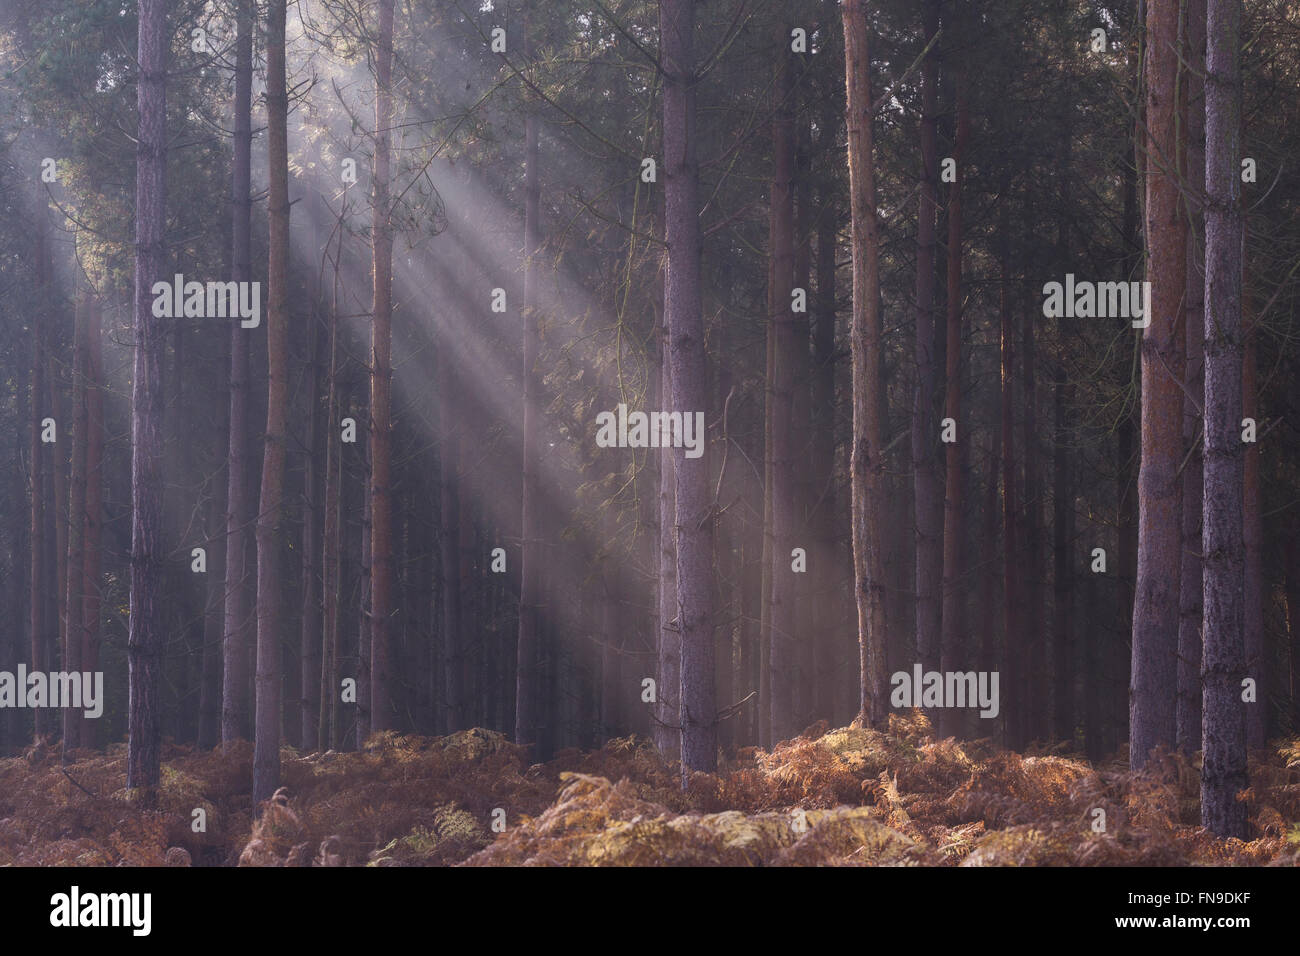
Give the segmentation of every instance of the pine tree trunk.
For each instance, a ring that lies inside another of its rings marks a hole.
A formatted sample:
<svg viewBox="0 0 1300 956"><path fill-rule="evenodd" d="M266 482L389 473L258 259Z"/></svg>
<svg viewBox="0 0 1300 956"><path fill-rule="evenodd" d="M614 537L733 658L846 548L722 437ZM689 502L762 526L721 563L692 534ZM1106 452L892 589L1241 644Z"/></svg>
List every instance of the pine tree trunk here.
<svg viewBox="0 0 1300 956"><path fill-rule="evenodd" d="M772 564L770 578L770 635L768 700L773 744L791 738L795 732L793 708L797 647L791 551L796 542L796 455L793 412L793 395L798 359L791 301L794 270L794 188L795 134L793 111L794 81L792 65L786 52L788 32L781 28L773 92L773 177L771 185L769 236L772 258L768 308L774 351L771 385L772 487Z"/></svg>
<svg viewBox="0 0 1300 956"><path fill-rule="evenodd" d="M162 360L165 347L163 323L153 315L152 284L163 275L166 197L166 130L167 4L160 0L139 0L137 59L139 63L136 200L135 357L132 385L132 530L128 648L129 692L127 787L155 791L160 779L161 733L160 685L164 642L162 607L165 561L162 527L163 513Z"/></svg>
<svg viewBox="0 0 1300 956"><path fill-rule="evenodd" d="M1182 436L1186 459L1182 471L1182 541L1176 713L1176 746L1189 755L1201 748L1201 699L1202 539L1202 418L1200 403L1204 387L1204 307L1203 216L1200 195L1205 179L1205 123L1204 78L1206 30L1205 0L1188 0L1185 13L1187 69L1183 81L1187 86L1185 109L1189 221L1185 281L1185 359Z"/></svg>
<svg viewBox="0 0 1300 956"><path fill-rule="evenodd" d="M999 265L1000 274L999 293L1001 379L1000 408L1000 429L1003 500L1003 603L1005 686L1013 692L1007 706L1003 707L1006 746L1013 750L1022 749L1027 737L1024 717L1027 686L1024 676L1024 631L1022 625L1020 583L1023 576L1019 526L1014 428L1014 323L1010 302L1011 281L1008 224L1004 197L1004 209L999 226L1000 242Z"/></svg>
<svg viewBox="0 0 1300 956"><path fill-rule="evenodd" d="M964 73L959 70L953 83L957 91L954 155L956 176L951 188L948 210L946 348L946 385L945 404L946 416L952 420L957 440L945 445L945 497L944 501L942 625L939 668L946 672L966 669L969 665L966 643L966 621L962 591L964 568L965 475L962 465L962 444L967 440L961 406L962 384L962 249L963 223L962 190L964 176L963 163L970 130L969 110L964 87ZM946 708L939 711L938 731L943 737L962 731L961 711Z"/></svg>
<svg viewBox="0 0 1300 956"><path fill-rule="evenodd" d="M69 491L66 592L66 629L63 670L77 673L83 669L82 654L84 643L84 534L85 528L87 440L86 379L88 364L88 328L89 294L82 289L76 294L72 391L73 418L72 423L72 452ZM78 745L81 737L82 711L74 706L63 709L63 736L66 751Z"/></svg>
<svg viewBox="0 0 1300 956"><path fill-rule="evenodd" d="M851 232L853 309L851 331L853 422L851 461L852 531L859 644L860 686L858 724L880 727L886 723L887 705L885 662L885 585L883 575L883 494L885 485L882 431L883 328L880 310L879 245L874 182L872 112L866 7L864 0L843 0L846 73L846 107L852 227Z"/></svg>
<svg viewBox="0 0 1300 956"><path fill-rule="evenodd" d="M249 703L247 697L252 606L249 555L255 509L250 497L248 449L249 409L249 331L232 322L226 540L221 737L224 748L248 735ZM253 50L253 0L238 0L237 17L234 120L235 124L231 198L232 212L231 281L251 281L251 93Z"/></svg>
<svg viewBox="0 0 1300 956"><path fill-rule="evenodd" d="M669 360L671 368L671 409L685 416L709 411L700 276L702 242L699 220L699 169L696 155L695 60L694 56L695 0L662 0L660 7L660 47L664 71L663 138L665 185L665 238L668 251L668 273L665 285L665 318L669 332ZM717 763L713 633L713 551L714 521L707 442L701 434L701 456L687 459L684 449L675 449L678 622L681 636L681 705L683 785L690 770L713 772Z"/></svg>
<svg viewBox="0 0 1300 956"><path fill-rule="evenodd" d="M661 752L669 763L680 759L681 735L680 691L681 677L681 637L677 619L675 474L673 450L669 447L660 449L658 550L659 568L658 610L659 628L657 649L659 682L657 686L656 739ZM666 411L672 398L671 376L666 315L661 315L659 406Z"/></svg>
<svg viewBox="0 0 1300 956"><path fill-rule="evenodd" d="M1263 607L1263 526L1261 508L1260 452L1258 442L1244 443L1243 488L1244 603L1243 618L1245 657L1245 676L1253 678L1256 685L1256 700L1246 708L1247 747L1253 751L1265 747L1272 672L1271 662L1265 657ZM1256 333L1253 326L1245 335L1242 379L1243 389L1242 418L1259 422Z"/></svg>
<svg viewBox="0 0 1300 956"><path fill-rule="evenodd" d="M82 620L83 624L81 660L83 670L93 673L99 669L102 541L103 523L103 505L104 419L103 407L102 310L98 299L92 297L88 314L87 337L86 424L87 439L86 462L86 497L82 579L83 583ZM89 749L95 747L95 727L98 721L82 720L80 746Z"/></svg>
<svg viewBox="0 0 1300 956"><path fill-rule="evenodd" d="M391 419L392 259L393 240L389 206L389 186L391 157L393 25L394 0L379 0L378 46L376 56L375 145L372 208L373 293L370 365L371 567L371 611L370 725L372 732L387 729L392 723L392 702L390 696L390 626L393 613L392 423Z"/></svg>
<svg viewBox="0 0 1300 956"><path fill-rule="evenodd" d="M1243 222L1241 205L1240 156L1241 85L1238 57L1241 7L1239 0L1207 0L1205 265L1205 425L1203 486L1203 684L1201 804L1202 825L1220 837L1248 838L1247 805L1236 797L1248 784L1246 706L1241 696L1247 661L1244 633L1243 444L1241 440L1243 332L1241 315Z"/></svg>
<svg viewBox="0 0 1300 956"><path fill-rule="evenodd" d="M305 374L308 410L305 428L307 446L304 451L302 555L301 559L302 593L300 639L301 750L307 754L321 749L320 684L322 649L321 605L318 592L318 560L321 554L318 518L321 503L318 497L319 431L318 397L320 382L320 362L323 338L319 331L319 319L315 305L320 297L314 294L309 339L309 367Z"/></svg>
<svg viewBox="0 0 1300 956"><path fill-rule="evenodd" d="M30 564L29 587L29 622L30 666L33 671L46 670L46 654L45 647L47 570L46 557L48 537L45 530L45 503L44 482L47 454L41 438L45 390L45 354L47 346L47 332L43 314L38 314L33 324L30 401L31 405L30 468L30 523L29 536ZM45 210L40 209L35 254L38 288L44 297L46 281L45 234ZM34 735L37 740L49 732L50 710L38 707L34 712Z"/></svg>
<svg viewBox="0 0 1300 956"><path fill-rule="evenodd" d="M911 444L914 491L915 543L916 647L918 659L927 672L939 666L941 627L941 584L943 577L943 495L935 452L938 436L934 420L937 390L934 311L938 164L937 147L937 58L932 50L921 66L921 114L920 128L921 168L916 261L914 362L915 372L911 426ZM931 42L939 28L939 0L924 0L922 7L925 43Z"/></svg>
<svg viewBox="0 0 1300 956"><path fill-rule="evenodd" d="M256 534L257 556L257 628L254 778L253 794L254 806L271 797L280 782L281 676L281 628L284 587L281 520L286 448L286 418L288 395L288 315L289 219L285 37L286 0L269 0L267 22L267 107L269 190L268 196L269 238L267 334L268 370L267 422Z"/></svg>

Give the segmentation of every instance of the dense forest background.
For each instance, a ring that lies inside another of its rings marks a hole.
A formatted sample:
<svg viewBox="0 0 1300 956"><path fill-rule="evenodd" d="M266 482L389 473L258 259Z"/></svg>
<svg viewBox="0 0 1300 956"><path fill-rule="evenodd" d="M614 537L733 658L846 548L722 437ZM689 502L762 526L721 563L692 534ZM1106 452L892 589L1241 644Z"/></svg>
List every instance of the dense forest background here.
<svg viewBox="0 0 1300 956"><path fill-rule="evenodd" d="M1144 767L1182 760L1186 818L1223 837L1279 836L1296 823L1294 795L1261 817L1255 760L1285 794L1299 758L1276 744L1300 732L1300 350L1300 5L1292 0L658 0L139 0L6 0L0 7L0 404L12 430L0 438L0 670L103 672L103 712L0 706L0 748L10 755L52 748L83 794L109 754L146 807L167 802L167 755L242 754L225 788L254 808L301 775L308 754L400 747L394 734L492 741L470 752L550 765L593 750L654 762L659 800L677 812L798 806L798 791L674 805L666 780L725 773L837 727L926 743ZM603 412L702 412L701 451L598 441ZM997 674L995 715L895 693L915 672ZM211 293L185 305L187 283L256 283L256 311L213 313ZM1054 311L1050 283L1116 285ZM539 814L563 778L551 776L528 799ZM872 783L887 816L900 796Z"/></svg>

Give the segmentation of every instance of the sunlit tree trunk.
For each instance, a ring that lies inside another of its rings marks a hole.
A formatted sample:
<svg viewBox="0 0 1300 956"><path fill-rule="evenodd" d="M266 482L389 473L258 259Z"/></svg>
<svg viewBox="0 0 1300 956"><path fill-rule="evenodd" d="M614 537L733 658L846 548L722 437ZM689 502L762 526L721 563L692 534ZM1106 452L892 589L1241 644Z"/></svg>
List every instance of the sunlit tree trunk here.
<svg viewBox="0 0 1300 956"><path fill-rule="evenodd" d="M104 415L103 410L102 310L98 299L92 296L89 307L87 333L86 428L87 434L85 511L83 565L82 643L81 660L83 670L94 673L99 667L100 627L103 512ZM82 720L80 728L80 746L87 749L95 746L95 720Z"/></svg>
<svg viewBox="0 0 1300 956"><path fill-rule="evenodd" d="M267 333L268 371L267 422L256 535L257 553L257 637L254 778L253 797L255 805L271 797L280 784L281 656L280 647L284 590L282 506L286 445L286 416L288 396L288 321L289 216L287 130L288 103L285 62L286 0L269 0L267 23L267 104L269 191L268 195L269 239Z"/></svg>

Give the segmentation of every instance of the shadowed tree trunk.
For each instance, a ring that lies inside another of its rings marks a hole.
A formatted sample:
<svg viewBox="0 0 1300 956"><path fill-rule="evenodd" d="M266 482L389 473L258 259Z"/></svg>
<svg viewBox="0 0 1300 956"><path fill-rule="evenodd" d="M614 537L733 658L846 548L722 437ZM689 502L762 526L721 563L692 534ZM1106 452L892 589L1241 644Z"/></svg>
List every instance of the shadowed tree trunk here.
<svg viewBox="0 0 1300 956"><path fill-rule="evenodd" d="M393 241L389 205L389 185L391 156L393 27L394 0L380 0L376 65L375 145L372 208L373 296L370 366L371 548L371 609L370 730L386 730L392 723L392 702L390 696L390 625L393 614L392 453L391 389L392 258Z"/></svg>
<svg viewBox="0 0 1300 956"><path fill-rule="evenodd" d="M162 360L165 347L163 323L153 314L151 289L163 271L166 198L166 118L165 75L167 59L167 4L160 0L140 0L138 10L138 116L136 196L135 329L135 354L132 394L132 532L130 609L128 643L129 693L127 787L154 791L160 782L161 714L159 693L163 647L162 593L164 580L162 440Z"/></svg>
<svg viewBox="0 0 1300 956"><path fill-rule="evenodd" d="M83 564L82 644L81 661L83 670L93 673L99 669L101 593L100 581L102 556L104 431L102 336L102 310L98 299L92 296L89 306L87 336L86 427L87 434L85 510ZM80 726L80 746L87 749L95 746L95 721L83 720Z"/></svg>
<svg viewBox="0 0 1300 956"><path fill-rule="evenodd" d="M879 298L879 244L874 185L872 115L866 7L864 0L843 0L846 74L846 107L852 227L851 231L853 310L851 329L853 424L851 459L852 531L859 644L860 690L858 725L883 726L887 716L885 660L885 590L883 571L882 507L885 486L882 423L883 332Z"/></svg>
<svg viewBox="0 0 1300 956"><path fill-rule="evenodd" d="M1202 825L1218 836L1248 838L1247 805L1236 797L1247 785L1246 712L1241 685L1246 669L1244 630L1243 449L1241 438L1243 333L1241 312L1243 223L1241 206L1240 155L1241 86L1238 58L1241 3L1237 0L1207 0L1206 138L1204 396L1205 426L1203 480L1203 684L1201 806Z"/></svg>
<svg viewBox="0 0 1300 956"><path fill-rule="evenodd" d="M250 589L249 544L254 516L250 492L248 456L249 331L232 322L226 540L221 738L224 748L247 735L249 706L248 701L249 628L252 609ZM251 197L250 193L253 0L238 0L236 50L232 192L232 237L231 280L239 282L251 281Z"/></svg>
<svg viewBox="0 0 1300 956"><path fill-rule="evenodd" d="M83 669L84 623L84 535L85 529L87 441L86 376L88 365L87 325L90 306L88 291L79 290L76 294L72 383L72 451L69 490L65 619L66 625L63 670L76 673ZM78 746L81 737L80 726L83 719L83 711L74 706L63 709L63 736L66 750Z"/></svg>
<svg viewBox="0 0 1300 956"><path fill-rule="evenodd" d="M701 239L698 196L699 170L696 154L695 61L694 56L695 0L662 0L660 7L660 47L664 72L663 137L665 184L665 239L668 251L668 272L665 284L665 320L668 327L672 409L685 415L708 412L706 361L700 280ZM676 513L678 623L681 637L681 706L683 786L690 770L713 772L717 762L713 632L713 517L707 436L701 435L701 456L685 458L685 449L674 449Z"/></svg>
<svg viewBox="0 0 1300 956"><path fill-rule="evenodd" d="M288 102L285 66L285 0L269 0L267 23L267 104L269 191L268 197L269 239L267 332L268 372L267 422L256 535L257 553L257 636L254 776L253 797L255 805L271 797L280 781L281 628L284 587L282 545L282 503L285 466L288 369L288 320L289 215L287 129Z"/></svg>
<svg viewBox="0 0 1300 956"><path fill-rule="evenodd" d="M1186 0L1186 55L1188 66L1183 81L1187 86L1185 114L1189 222L1185 282L1185 359L1182 438L1186 457L1182 472L1182 541L1176 713L1176 746L1187 755L1201 749L1201 697L1202 539L1202 452L1201 445L1204 350L1204 265L1202 253L1203 219L1200 196L1205 180L1205 121L1204 78L1206 30L1205 0Z"/></svg>
<svg viewBox="0 0 1300 956"><path fill-rule="evenodd" d="M916 638L917 657L926 671L936 670L939 664L941 628L941 583L943 579L943 490L940 483L936 450L938 436L934 420L937 389L934 314L938 162L937 149L937 58L932 50L921 66L921 117L920 126L921 172L917 240L914 355L915 373L911 427L911 445L914 489ZM923 0L922 13L925 43L931 42L939 30L939 0Z"/></svg>
<svg viewBox="0 0 1300 956"><path fill-rule="evenodd" d="M536 747L543 718L541 676L538 666L540 631L539 617L542 600L540 554L538 549L540 529L539 457L537 407L540 392L536 367L540 334L537 296L540 243L539 201L540 197L538 131L535 104L530 102L525 119L525 202L523 336L523 409L520 597L516 681L515 743ZM531 61L530 17L532 10L530 0L525 13L525 58Z"/></svg>
<svg viewBox="0 0 1300 956"><path fill-rule="evenodd" d="M770 584L770 636L768 701L773 744L794 735L794 683L796 668L796 623L791 555L796 533L796 455L793 410L798 358L797 350L808 345L796 340L791 301L794 273L794 189L795 133L793 110L794 78L786 29L777 30L778 51L773 88L773 176L771 186L769 233L772 275L769 285L768 313L772 327L771 430L772 538Z"/></svg>
<svg viewBox="0 0 1300 956"><path fill-rule="evenodd" d="M1263 526L1261 506L1260 452L1258 442L1244 443L1243 484L1244 609L1243 613L1245 676L1255 679L1256 699L1246 709L1247 747L1253 751L1266 745L1269 694L1272 677L1270 663L1265 657L1263 607ZM1245 335L1242 379L1243 393L1242 417L1259 423L1256 332L1253 325Z"/></svg>
<svg viewBox="0 0 1300 956"><path fill-rule="evenodd" d="M47 576L46 555L48 540L45 530L45 503L44 484L46 457L45 446L41 439L45 389L45 354L47 346L46 322L43 314L39 313L33 317L32 327L30 468L30 518L29 541L30 558L29 595L29 630L31 670L46 670L45 627ZM38 287L46 301L45 210L43 206L38 212L35 255ZM37 707L34 711L34 734L37 739L49 732L50 710Z"/></svg>

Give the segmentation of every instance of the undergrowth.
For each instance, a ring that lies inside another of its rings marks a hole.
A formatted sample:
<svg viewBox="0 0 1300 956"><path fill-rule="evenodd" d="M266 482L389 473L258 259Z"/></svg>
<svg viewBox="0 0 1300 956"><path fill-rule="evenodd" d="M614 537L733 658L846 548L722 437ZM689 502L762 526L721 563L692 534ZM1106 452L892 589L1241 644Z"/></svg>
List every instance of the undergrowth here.
<svg viewBox="0 0 1300 956"><path fill-rule="evenodd" d="M1178 754L1162 754L1139 773L1059 755L1023 755L999 750L987 740L934 739L923 714L891 715L888 731L819 726L769 752L747 747L716 774L691 773L687 786L648 741L618 738L594 752L563 751L546 764L528 765L525 752L498 733L474 728L441 739L377 733L360 752L301 755L286 747L282 754L282 787L255 821L251 800L252 746L239 743L224 754L171 746L165 753L161 785L154 799L125 789L125 746L103 753L71 752L65 762L57 747L38 745L22 757L0 760L0 865L498 866L503 865L1083 865L1300 865L1300 739L1280 742L1250 759L1250 787L1237 797L1247 803L1253 839L1221 841L1199 827L1199 773L1195 764Z"/></svg>

